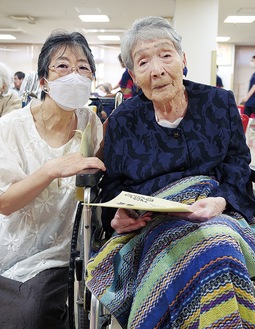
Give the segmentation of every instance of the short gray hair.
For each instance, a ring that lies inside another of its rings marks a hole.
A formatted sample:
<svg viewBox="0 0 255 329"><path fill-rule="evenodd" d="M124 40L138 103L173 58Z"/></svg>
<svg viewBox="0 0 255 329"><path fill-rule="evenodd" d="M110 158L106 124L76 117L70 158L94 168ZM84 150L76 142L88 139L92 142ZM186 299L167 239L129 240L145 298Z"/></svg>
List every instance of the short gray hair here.
<svg viewBox="0 0 255 329"><path fill-rule="evenodd" d="M3 63L0 63L0 89L2 89L4 85L3 94L7 93L10 87L11 87L12 81L12 73L8 66Z"/></svg>
<svg viewBox="0 0 255 329"><path fill-rule="evenodd" d="M163 38L167 38L172 41L177 52L182 56L182 48L181 43L182 37L176 32L172 26L169 21L161 17L154 16L151 16L139 19L134 22L132 26L124 35L121 42L121 56L123 61L125 65L129 70L133 71L133 64L132 51L139 41L155 40Z"/></svg>

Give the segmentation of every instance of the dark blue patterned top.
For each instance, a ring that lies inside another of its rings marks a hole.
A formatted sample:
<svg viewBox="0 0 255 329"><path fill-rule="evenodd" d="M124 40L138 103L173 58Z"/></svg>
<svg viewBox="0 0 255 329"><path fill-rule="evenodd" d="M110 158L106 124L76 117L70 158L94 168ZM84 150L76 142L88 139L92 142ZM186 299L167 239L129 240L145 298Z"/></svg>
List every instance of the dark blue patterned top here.
<svg viewBox="0 0 255 329"><path fill-rule="evenodd" d="M212 192L211 196L221 196L225 198L229 205L239 212L249 221L253 216L255 208L255 200L253 196L249 165L251 159L249 149L246 144L244 133L239 113L232 92L222 89L183 80L188 94L188 108L185 116L177 128L166 128L159 125L156 121L152 102L146 98L143 94L124 101L110 117L105 137L104 160L107 171L102 183L103 191L103 201L109 200L124 190L149 195L169 184L183 177L198 175L206 175L215 177L221 184ZM107 210L109 219L114 215Z"/></svg>

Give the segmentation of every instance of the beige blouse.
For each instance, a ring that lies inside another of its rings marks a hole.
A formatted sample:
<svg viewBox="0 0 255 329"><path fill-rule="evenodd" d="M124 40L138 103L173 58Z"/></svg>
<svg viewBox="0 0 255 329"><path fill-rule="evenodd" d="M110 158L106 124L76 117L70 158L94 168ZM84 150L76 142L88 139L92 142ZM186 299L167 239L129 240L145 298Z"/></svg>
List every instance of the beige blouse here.
<svg viewBox="0 0 255 329"><path fill-rule="evenodd" d="M26 206L8 216L0 214L0 275L18 281L25 282L43 270L55 267L68 266L70 251L71 234L77 201L75 197L75 176L61 179L61 186L56 179L35 199ZM18 111L14 111L0 118L0 194L4 193L12 183L22 179L36 170L52 158L60 157L66 154L80 151L81 134L77 131L71 140L59 148L52 148L40 137L34 123L29 104ZM88 108L76 109L78 121L77 129L83 131L89 121L91 125L91 136L94 146L95 153L102 138L102 125L95 113Z"/></svg>
<svg viewBox="0 0 255 329"><path fill-rule="evenodd" d="M18 95L14 93L10 93L6 95L0 95L0 117L14 110L21 109L22 107L22 102Z"/></svg>

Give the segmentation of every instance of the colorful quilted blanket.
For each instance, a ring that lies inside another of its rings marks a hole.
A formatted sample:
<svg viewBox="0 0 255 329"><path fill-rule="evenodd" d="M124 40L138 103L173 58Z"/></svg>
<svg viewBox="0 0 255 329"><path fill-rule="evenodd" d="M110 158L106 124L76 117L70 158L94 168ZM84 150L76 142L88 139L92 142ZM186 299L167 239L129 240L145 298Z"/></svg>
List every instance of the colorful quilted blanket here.
<svg viewBox="0 0 255 329"><path fill-rule="evenodd" d="M88 272L87 286L115 317L123 328L150 329L157 328L161 329L230 328L255 328L255 301L253 284L249 277L255 276L255 227L249 224L238 213L226 213L202 223L191 222L164 214L157 214L154 219L145 228L130 234L115 235L104 245L100 251L89 263L87 268ZM158 196L180 202L191 204L197 199L207 197L218 183L210 177L200 176L191 178L186 178L159 191Z"/></svg>

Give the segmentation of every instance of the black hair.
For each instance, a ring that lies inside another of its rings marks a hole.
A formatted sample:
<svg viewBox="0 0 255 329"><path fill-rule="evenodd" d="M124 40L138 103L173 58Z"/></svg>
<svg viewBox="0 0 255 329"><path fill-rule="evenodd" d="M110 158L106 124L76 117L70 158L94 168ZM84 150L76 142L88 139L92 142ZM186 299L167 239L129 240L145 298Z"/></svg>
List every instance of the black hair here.
<svg viewBox="0 0 255 329"><path fill-rule="evenodd" d="M16 75L19 80L26 78L25 77L25 73L21 71L17 71L14 75L15 77Z"/></svg>
<svg viewBox="0 0 255 329"><path fill-rule="evenodd" d="M48 76L48 68L52 57L58 50L63 48L64 50L68 47L80 47L83 51L87 58L93 75L94 76L96 71L94 58L92 54L91 50L85 37L81 33L77 32L72 32L70 33L66 31L60 30L54 30L51 34L46 40L44 44L41 49L38 60L38 67L37 71L38 75L38 80ZM45 95L43 91L42 92L41 98L44 99Z"/></svg>

